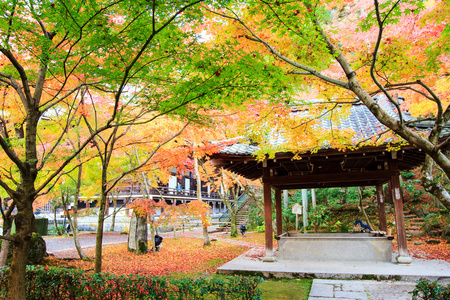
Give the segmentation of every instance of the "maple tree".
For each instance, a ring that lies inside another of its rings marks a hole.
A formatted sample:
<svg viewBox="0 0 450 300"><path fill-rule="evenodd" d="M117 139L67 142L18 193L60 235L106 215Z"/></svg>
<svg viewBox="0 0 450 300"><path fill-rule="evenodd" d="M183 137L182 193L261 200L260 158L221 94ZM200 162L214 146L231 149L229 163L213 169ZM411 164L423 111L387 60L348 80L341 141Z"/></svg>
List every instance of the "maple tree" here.
<svg viewBox="0 0 450 300"><path fill-rule="evenodd" d="M145 254L147 250L147 236L146 223L150 223L150 228L151 242L153 246L153 254L155 255L156 251L155 240L155 228L156 226L154 216L157 212L155 211L158 209L162 209L168 206L165 201L159 201L157 202L153 200L139 198L132 201L128 206L129 209L133 209L133 213L135 214L137 218L136 222L138 223L135 235L136 235L137 239L142 239L137 243L142 243L145 249L138 249L137 254ZM142 233L142 237L139 237L140 233L140 227L146 226ZM138 222L143 222L142 226ZM140 248L142 246L136 245ZM97 256L97 250L96 253Z"/></svg>
<svg viewBox="0 0 450 300"><path fill-rule="evenodd" d="M203 228L204 228L210 225L209 221L211 217L210 214L211 210L210 206L206 203L200 200L194 200L188 203L187 204L187 212L190 217L196 219L200 220L202 223Z"/></svg>
<svg viewBox="0 0 450 300"><path fill-rule="evenodd" d="M171 226L173 228L174 238L177 238L176 230L182 227L184 231L185 226L189 224L190 221L188 211L188 207L186 202L177 206L175 201L172 205L165 206L164 212L160 215L158 219L158 223L160 226L167 227Z"/></svg>
<svg viewBox="0 0 450 300"><path fill-rule="evenodd" d="M311 110L317 104L326 110L336 110L355 101L361 101L381 123L405 141L418 147L426 153L426 160L422 172L422 182L426 190L434 194L446 207L450 208L450 196L438 180L433 180L432 169L435 163L448 177L450 173L450 160L444 153L449 141L439 139L450 117L448 94L448 73L449 66L448 43L450 28L448 22L450 18L448 1L369 1L365 0L345 1L314 1L297 2L283 1L247 1L241 6L224 6L220 8L204 5L204 9L210 12L212 17L209 27L216 34L217 42L233 43L237 49L244 49L251 53L262 53L268 69L272 65L283 69L287 75L285 81L286 91L292 92L288 86L293 86L293 91L317 91L316 99L323 99L319 103L303 102ZM374 99L374 95L381 95L397 108L397 115L390 115ZM406 123L400 112L406 109L420 118ZM428 121L429 131L416 131L414 125L424 120ZM220 16L225 24L219 25L213 20ZM300 96L292 98L297 101L310 99ZM305 129L300 126L284 127L288 131L293 128ZM384 135L382 130L378 135Z"/></svg>
<svg viewBox="0 0 450 300"><path fill-rule="evenodd" d="M101 272L102 245L104 225L106 214L107 201L109 201L109 195L120 181L128 175L133 173L150 162L157 151L180 134L183 130L184 126L177 127L171 122L173 132L167 133L165 123L159 120L159 124L149 128L152 134L148 134L145 128L140 128L139 133L135 129L132 135L129 133L136 127L131 125L124 127L116 127L105 131L97 135L92 139L93 143L93 147L97 150L96 158L100 160L100 185L101 189L98 204L99 211L98 216L97 237L96 241L95 272ZM127 151L127 148L132 147L137 144L146 147L146 156L141 162L137 156L136 161L129 164L124 164L124 155L119 154ZM100 123L98 119L102 118L101 113L97 113L94 120L89 120L88 114L84 115L83 117L91 133L95 133L95 129L92 124ZM145 117L141 116L135 119L142 123L140 126L152 124L156 116L150 116L148 121ZM115 159L118 163L111 173L110 169L112 164ZM131 116L134 112L123 112Z"/></svg>
<svg viewBox="0 0 450 300"><path fill-rule="evenodd" d="M236 217L239 208L237 201L239 197L242 193L241 186L237 184L238 179L237 176L228 171L227 171L222 168L218 168L213 165L208 161L202 161L200 165L202 169L202 175L211 185L214 191L218 193L221 199L226 206L230 215L230 235L234 237L238 236ZM231 193L232 199L229 198Z"/></svg>
<svg viewBox="0 0 450 300"><path fill-rule="evenodd" d="M32 204L39 195L46 192L81 151L101 132L121 126L136 124L136 116L143 116L148 112L160 112L160 114L189 116L191 120L200 120L196 112L211 107L219 108L224 101L238 104L250 94L259 95L269 90L264 84L263 74L250 64L252 57L243 52L230 54L226 45L205 48L192 28L204 17L197 5L202 1L118 1L114 2L98 1L94 3L81 1L14 1L2 1L0 53L0 76L2 101L1 138L3 170L0 185L14 201L18 211L16 217L17 233L12 241L15 245L8 284L8 299L24 299L25 266L31 232L35 230ZM76 149L65 148L65 136L78 126L72 122L80 115L85 115L86 92L94 106L103 103L108 105L102 124L97 123ZM50 168L48 163L51 159L56 163ZM255 72L247 72L248 67ZM58 156L56 149L61 150ZM127 108L134 107L134 111Z"/></svg>

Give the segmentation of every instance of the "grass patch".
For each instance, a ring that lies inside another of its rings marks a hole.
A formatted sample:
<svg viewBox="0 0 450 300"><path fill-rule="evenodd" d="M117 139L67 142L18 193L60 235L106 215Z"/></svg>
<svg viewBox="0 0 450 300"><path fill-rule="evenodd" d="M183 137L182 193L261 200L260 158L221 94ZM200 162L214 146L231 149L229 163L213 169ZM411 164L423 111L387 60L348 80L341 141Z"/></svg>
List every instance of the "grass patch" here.
<svg viewBox="0 0 450 300"><path fill-rule="evenodd" d="M285 299L292 300L304 300L308 299L313 280L311 279L264 279L264 281L257 286L262 291L261 300L281 300ZM230 275L211 274L206 276L206 278L213 278L227 280L225 279Z"/></svg>
<svg viewBox="0 0 450 300"><path fill-rule="evenodd" d="M262 300L280 300L287 299L291 300L298 299L308 299L308 298L312 283L312 279L269 279L271 280L266 280L258 286L262 292Z"/></svg>

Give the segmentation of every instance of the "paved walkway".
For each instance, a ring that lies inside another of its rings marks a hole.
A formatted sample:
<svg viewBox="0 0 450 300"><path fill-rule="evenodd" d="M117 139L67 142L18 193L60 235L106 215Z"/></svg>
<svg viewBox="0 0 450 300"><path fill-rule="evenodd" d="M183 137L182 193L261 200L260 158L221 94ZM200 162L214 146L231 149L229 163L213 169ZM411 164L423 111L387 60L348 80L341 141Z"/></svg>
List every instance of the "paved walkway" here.
<svg viewBox="0 0 450 300"><path fill-rule="evenodd" d="M221 274L237 274L258 275L266 277L285 278L299 278L353 280L382 280L405 281L414 282L421 279L426 279L432 281L450 281L450 262L439 260L426 260L413 258L412 264L399 264L392 262L381 262L361 261L357 262L349 261L301 261L277 260L274 262L263 262L264 250L261 246L261 248L254 248L218 268L217 272Z"/></svg>
<svg viewBox="0 0 450 300"><path fill-rule="evenodd" d="M380 300L408 300L412 299L412 295L409 292L413 290L416 284L412 282L378 281L365 281L355 280L351 281L347 280L335 280L315 279L312 286L309 297L310 300Z"/></svg>
<svg viewBox="0 0 450 300"><path fill-rule="evenodd" d="M75 245L72 236L62 237L49 236L47 237L43 237L46 243L47 253L54 255L60 258L78 258L78 255L75 249ZM128 235L121 234L117 232L104 232L103 241L103 246L127 243ZM95 247L96 241L96 233L90 233L84 232L79 235L80 244L83 249ZM178 237L195 237L202 238L203 234L203 230L200 226L199 228L194 228L190 230L176 232ZM222 239L218 235L217 238L214 234L210 234L210 238L215 238L229 242L236 242L230 239ZM173 238L173 232L159 234L164 238ZM209 231L214 231L217 227L209 227ZM235 241L241 244L242 242Z"/></svg>

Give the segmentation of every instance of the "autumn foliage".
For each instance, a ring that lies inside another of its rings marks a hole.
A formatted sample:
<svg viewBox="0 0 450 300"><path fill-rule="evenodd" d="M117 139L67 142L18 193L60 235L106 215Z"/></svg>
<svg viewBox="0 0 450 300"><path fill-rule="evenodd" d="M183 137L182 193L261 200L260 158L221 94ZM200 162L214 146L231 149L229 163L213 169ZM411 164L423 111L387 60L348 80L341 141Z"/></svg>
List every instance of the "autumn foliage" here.
<svg viewBox="0 0 450 300"><path fill-rule="evenodd" d="M103 271L115 274L124 274L169 275L173 276L182 275L198 275L215 272L217 267L233 259L248 250L248 247L220 241L214 242L208 247L203 247L203 240L196 238L181 238L179 239L165 238L161 250L155 256L150 253L145 255L137 255L127 251L126 244L105 248L103 252ZM47 261L49 265L67 265L85 270L90 270L93 266L93 262L83 261L78 260L74 261L64 261L54 258L49 258ZM91 249L85 252L90 256L94 255Z"/></svg>
<svg viewBox="0 0 450 300"><path fill-rule="evenodd" d="M423 259L428 260L442 260L450 262L450 244L446 240L438 238L432 238L428 236L424 236L426 237L415 238L412 240L407 242L408 244L408 250L411 255L415 258ZM426 241L431 239L439 241L439 244L430 244ZM394 251L397 250L397 245L395 242L393 246Z"/></svg>
<svg viewBox="0 0 450 300"><path fill-rule="evenodd" d="M127 205L128 208L133 210L134 213L140 217L150 217L156 214L156 209L159 208L163 208L167 206L167 204L165 201L161 201L157 202L153 200L139 198L134 200L132 200L134 201Z"/></svg>

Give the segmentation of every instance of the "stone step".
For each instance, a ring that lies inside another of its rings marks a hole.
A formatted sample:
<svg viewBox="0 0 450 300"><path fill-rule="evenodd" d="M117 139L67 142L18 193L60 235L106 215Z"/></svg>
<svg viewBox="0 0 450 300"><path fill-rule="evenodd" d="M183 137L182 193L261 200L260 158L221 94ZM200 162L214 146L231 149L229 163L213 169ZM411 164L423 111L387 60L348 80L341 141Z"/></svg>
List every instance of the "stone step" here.
<svg viewBox="0 0 450 300"><path fill-rule="evenodd" d="M406 232L422 232L422 230L418 229L406 229Z"/></svg>
<svg viewBox="0 0 450 300"><path fill-rule="evenodd" d="M425 223L423 222L410 222L409 224L412 226L421 226Z"/></svg>
<svg viewBox="0 0 450 300"><path fill-rule="evenodd" d="M427 234L422 231L406 231L406 236L409 237L421 237L426 235Z"/></svg>
<svg viewBox="0 0 450 300"><path fill-rule="evenodd" d="M419 218L413 218L408 220L411 222L418 222L422 223L425 221L423 219Z"/></svg>
<svg viewBox="0 0 450 300"><path fill-rule="evenodd" d="M411 227L407 227L407 230L420 230L420 227L414 226L409 226Z"/></svg>

